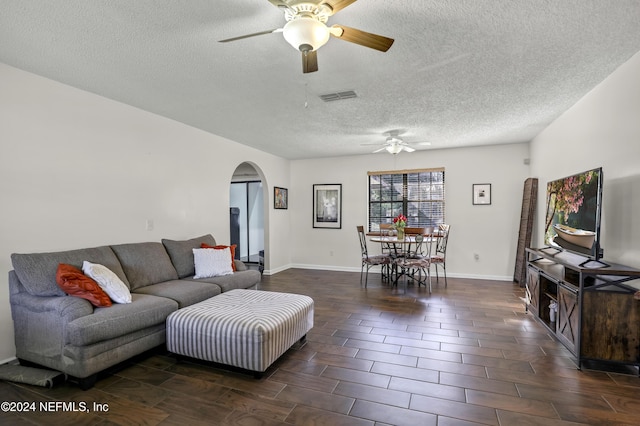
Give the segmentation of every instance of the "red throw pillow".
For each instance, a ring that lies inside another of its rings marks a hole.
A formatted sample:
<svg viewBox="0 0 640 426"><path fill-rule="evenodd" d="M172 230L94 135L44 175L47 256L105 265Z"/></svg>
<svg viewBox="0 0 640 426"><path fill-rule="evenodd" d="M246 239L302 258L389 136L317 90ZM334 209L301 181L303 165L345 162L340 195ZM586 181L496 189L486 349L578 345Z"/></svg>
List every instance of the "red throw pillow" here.
<svg viewBox="0 0 640 426"><path fill-rule="evenodd" d="M71 265L61 263L58 267L56 275L56 281L62 290L69 295L83 298L87 300L97 307L108 307L112 305L111 299L93 279L87 276L79 269Z"/></svg>
<svg viewBox="0 0 640 426"><path fill-rule="evenodd" d="M220 245L212 246L205 243L201 243L201 248L221 249L220 250L228 248L230 249L232 270L235 272L236 268L234 260L235 256L235 250L237 246L235 244L230 246L222 245Z"/></svg>

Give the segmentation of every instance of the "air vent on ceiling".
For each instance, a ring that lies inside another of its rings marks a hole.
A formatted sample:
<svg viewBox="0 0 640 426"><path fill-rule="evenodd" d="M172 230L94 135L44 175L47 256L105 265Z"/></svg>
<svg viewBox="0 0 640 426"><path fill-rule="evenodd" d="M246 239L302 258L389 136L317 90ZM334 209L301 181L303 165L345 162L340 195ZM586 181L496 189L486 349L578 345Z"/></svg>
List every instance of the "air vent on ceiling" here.
<svg viewBox="0 0 640 426"><path fill-rule="evenodd" d="M349 99L358 97L357 96L357 94L352 90L348 91L346 91L321 95L320 96L320 97L323 101L328 102Z"/></svg>

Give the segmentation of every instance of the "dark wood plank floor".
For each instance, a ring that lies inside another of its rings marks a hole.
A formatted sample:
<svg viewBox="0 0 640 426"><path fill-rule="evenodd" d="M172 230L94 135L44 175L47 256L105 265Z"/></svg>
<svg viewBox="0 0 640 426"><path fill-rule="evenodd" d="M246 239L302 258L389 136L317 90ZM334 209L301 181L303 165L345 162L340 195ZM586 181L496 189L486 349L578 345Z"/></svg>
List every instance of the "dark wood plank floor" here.
<svg viewBox="0 0 640 426"><path fill-rule="evenodd" d="M111 371L86 393L69 382L51 389L0 382L0 401L54 401L96 403L108 405L108 412L66 412L0 413L1 424L172 425L388 425L483 425L640 424L640 379L633 375L590 370L577 370L568 351L549 336L546 330L525 312L521 302L522 290L513 283L450 278L446 289L441 281L430 295L424 288L410 287L405 295L381 282L378 274L371 273L367 290L360 287L359 274L293 269L263 278L263 290L303 293L315 299L315 325L304 344L295 346L279 359L260 380L208 364L179 360L159 349Z"/></svg>

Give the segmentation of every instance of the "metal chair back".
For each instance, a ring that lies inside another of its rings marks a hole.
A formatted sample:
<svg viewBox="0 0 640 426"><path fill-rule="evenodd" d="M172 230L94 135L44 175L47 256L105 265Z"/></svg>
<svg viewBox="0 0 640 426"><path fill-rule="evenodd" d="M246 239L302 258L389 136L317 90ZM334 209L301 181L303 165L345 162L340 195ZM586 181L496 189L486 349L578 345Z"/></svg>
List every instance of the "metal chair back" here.
<svg viewBox="0 0 640 426"><path fill-rule="evenodd" d="M436 244L435 254L442 257L444 259L446 256L446 251L447 247L450 228L450 225L442 224L439 227L441 235L438 239L437 246Z"/></svg>
<svg viewBox="0 0 640 426"><path fill-rule="evenodd" d="M368 252L366 242L366 237L363 226L357 226L357 230L359 237L361 252L362 257L364 258L368 258Z"/></svg>
<svg viewBox="0 0 640 426"><path fill-rule="evenodd" d="M415 237L416 246L415 251L415 257L422 258L430 259L433 248L433 243L435 239L427 233L426 236L422 234L417 234Z"/></svg>

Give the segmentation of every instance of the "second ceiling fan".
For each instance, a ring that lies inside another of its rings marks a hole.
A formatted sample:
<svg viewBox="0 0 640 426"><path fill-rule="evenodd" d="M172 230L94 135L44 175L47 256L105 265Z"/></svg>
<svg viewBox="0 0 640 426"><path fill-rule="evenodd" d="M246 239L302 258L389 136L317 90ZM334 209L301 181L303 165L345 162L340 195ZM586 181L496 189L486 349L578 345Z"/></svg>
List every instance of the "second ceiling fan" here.
<svg viewBox="0 0 640 426"><path fill-rule="evenodd" d="M384 52L390 48L394 40L387 37L340 25L327 26L326 23L329 17L355 2L357 0L321 0L317 1L301 0L267 0L283 11L287 22L284 27L221 40L224 43L261 35L282 32L285 40L295 48L302 52L303 74L318 71L317 49L326 44L331 36L347 41Z"/></svg>
<svg viewBox="0 0 640 426"><path fill-rule="evenodd" d="M363 146L381 146L372 153L376 153L386 151L391 154L396 155L403 151L410 153L417 150L411 146L416 145L427 146L432 144L429 142L405 142L400 136L401 130L390 130L382 134L387 137L383 143L377 143L379 142L360 144Z"/></svg>

